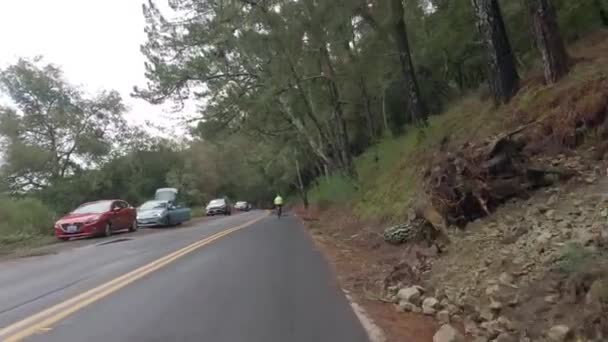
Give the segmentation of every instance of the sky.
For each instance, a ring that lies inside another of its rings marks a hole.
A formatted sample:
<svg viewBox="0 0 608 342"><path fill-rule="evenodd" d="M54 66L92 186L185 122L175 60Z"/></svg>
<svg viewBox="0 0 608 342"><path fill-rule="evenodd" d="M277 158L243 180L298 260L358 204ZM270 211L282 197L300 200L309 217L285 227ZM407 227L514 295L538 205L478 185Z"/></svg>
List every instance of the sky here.
<svg viewBox="0 0 608 342"><path fill-rule="evenodd" d="M146 82L144 74L144 57L138 49L145 39L144 26L145 22L142 12L142 4L145 0L0 0L0 69L14 62L20 57L44 56L44 61L59 65L63 70L66 78L69 82L80 86L91 95L102 89L113 89L119 91L129 109L125 116L130 123L143 125L147 121L163 127L169 127L166 132L156 132L166 136L172 130L183 132L180 113L172 113L170 104L159 106L152 105L143 100L129 97L134 85L144 86ZM190 103L182 114L192 114L195 107Z"/></svg>

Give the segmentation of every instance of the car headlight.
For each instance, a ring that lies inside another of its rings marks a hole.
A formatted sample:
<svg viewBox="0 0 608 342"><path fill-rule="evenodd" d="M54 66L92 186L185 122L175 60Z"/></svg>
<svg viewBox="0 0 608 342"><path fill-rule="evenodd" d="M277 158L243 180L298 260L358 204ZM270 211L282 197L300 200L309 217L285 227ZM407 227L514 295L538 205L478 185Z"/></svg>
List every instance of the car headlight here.
<svg viewBox="0 0 608 342"><path fill-rule="evenodd" d="M158 218L163 216L163 212L155 212L153 215L153 216Z"/></svg>

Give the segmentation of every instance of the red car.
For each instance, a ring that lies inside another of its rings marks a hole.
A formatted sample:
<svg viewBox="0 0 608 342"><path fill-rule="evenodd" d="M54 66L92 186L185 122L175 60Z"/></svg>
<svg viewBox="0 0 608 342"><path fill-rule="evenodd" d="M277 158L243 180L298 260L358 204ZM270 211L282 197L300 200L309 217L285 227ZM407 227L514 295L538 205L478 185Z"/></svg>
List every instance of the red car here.
<svg viewBox="0 0 608 342"><path fill-rule="evenodd" d="M55 235L62 240L67 240L72 237L109 236L114 232L122 230L126 230L133 231L137 230L136 209L131 206L126 202L121 200L104 200L83 204L70 213L66 215L56 222L55 227Z"/></svg>

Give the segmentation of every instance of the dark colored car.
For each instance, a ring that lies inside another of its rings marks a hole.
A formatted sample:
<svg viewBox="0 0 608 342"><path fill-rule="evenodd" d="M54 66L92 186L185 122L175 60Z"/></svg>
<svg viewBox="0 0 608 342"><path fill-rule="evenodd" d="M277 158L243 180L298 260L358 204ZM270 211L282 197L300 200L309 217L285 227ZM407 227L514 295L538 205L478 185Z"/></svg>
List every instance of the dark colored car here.
<svg viewBox="0 0 608 342"><path fill-rule="evenodd" d="M144 203L137 210L137 221L140 226L167 226L178 225L191 219L191 209L172 204L172 202L165 200L152 200Z"/></svg>
<svg viewBox="0 0 608 342"><path fill-rule="evenodd" d="M247 211L251 210L251 204L245 201L237 201L234 206L235 209L241 211Z"/></svg>
<svg viewBox="0 0 608 342"><path fill-rule="evenodd" d="M231 215L231 205L229 200L225 198L219 198L210 201L206 208L206 214L207 216L211 216L219 214L227 215Z"/></svg>
<svg viewBox="0 0 608 342"><path fill-rule="evenodd" d="M114 232L124 230L135 231L138 227L136 217L136 210L125 201L121 200L104 200L83 204L57 221L54 228L56 237L62 240L67 240L71 238L97 236L109 236Z"/></svg>

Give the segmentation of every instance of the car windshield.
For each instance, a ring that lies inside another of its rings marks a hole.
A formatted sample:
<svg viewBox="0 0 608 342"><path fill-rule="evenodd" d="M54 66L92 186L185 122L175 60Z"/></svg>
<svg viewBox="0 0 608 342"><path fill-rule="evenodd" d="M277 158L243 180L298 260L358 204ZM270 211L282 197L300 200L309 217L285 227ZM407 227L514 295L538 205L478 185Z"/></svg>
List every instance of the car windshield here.
<svg viewBox="0 0 608 342"><path fill-rule="evenodd" d="M209 206L213 206L224 205L225 203L224 199L215 199L211 201L210 200Z"/></svg>
<svg viewBox="0 0 608 342"><path fill-rule="evenodd" d="M238 201L240 202L236 202L237 207L238 206L241 206L246 205L246 202L242 201Z"/></svg>
<svg viewBox="0 0 608 342"><path fill-rule="evenodd" d="M98 214L106 212L110 210L110 207L112 202L110 201L102 201L98 202L95 202L82 205L74 210L72 213L75 214Z"/></svg>
<svg viewBox="0 0 608 342"><path fill-rule="evenodd" d="M167 207L167 202L163 201L150 201L146 202L139 207L139 209L143 210L158 209L163 209Z"/></svg>

